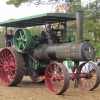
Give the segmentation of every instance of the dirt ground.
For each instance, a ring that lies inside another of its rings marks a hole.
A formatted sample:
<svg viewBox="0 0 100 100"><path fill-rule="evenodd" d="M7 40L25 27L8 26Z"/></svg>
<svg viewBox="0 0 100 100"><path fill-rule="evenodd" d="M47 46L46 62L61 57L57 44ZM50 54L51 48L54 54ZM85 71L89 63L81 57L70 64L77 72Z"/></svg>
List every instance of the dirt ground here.
<svg viewBox="0 0 100 100"><path fill-rule="evenodd" d="M46 89L45 83L33 83L33 81L29 78L31 77L24 77L20 84L19 83L16 87L12 87L4 86L0 83L0 100L100 100L100 86L93 91L88 91L82 90L79 86L79 88L74 89L74 85L72 81L71 81L70 85L68 89L64 94L60 95L54 95L48 92L47 87Z"/></svg>

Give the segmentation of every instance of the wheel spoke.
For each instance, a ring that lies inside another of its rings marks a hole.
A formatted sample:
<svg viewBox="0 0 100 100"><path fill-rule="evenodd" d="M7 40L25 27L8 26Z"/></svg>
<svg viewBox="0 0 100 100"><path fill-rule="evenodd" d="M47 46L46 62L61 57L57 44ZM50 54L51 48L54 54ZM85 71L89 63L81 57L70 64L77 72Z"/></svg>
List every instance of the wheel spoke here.
<svg viewBox="0 0 100 100"><path fill-rule="evenodd" d="M24 33L23 35L23 39L26 39L26 37Z"/></svg>
<svg viewBox="0 0 100 100"><path fill-rule="evenodd" d="M21 39L22 38L17 38L15 39L19 42Z"/></svg>
<svg viewBox="0 0 100 100"><path fill-rule="evenodd" d="M86 89L87 81L87 80L85 80L85 87Z"/></svg>
<svg viewBox="0 0 100 100"><path fill-rule="evenodd" d="M23 38L23 36L21 31L20 30L20 35L21 41Z"/></svg>
<svg viewBox="0 0 100 100"><path fill-rule="evenodd" d="M11 54L10 51L6 51L7 56L5 57L7 57Z"/></svg>
<svg viewBox="0 0 100 100"><path fill-rule="evenodd" d="M15 70L13 73L10 69L7 71L9 78L10 76L10 79L14 78Z"/></svg>
<svg viewBox="0 0 100 100"><path fill-rule="evenodd" d="M50 67L51 72L53 73L53 69Z"/></svg>
<svg viewBox="0 0 100 100"><path fill-rule="evenodd" d="M91 82L94 87L94 84L91 78L90 80Z"/></svg>
<svg viewBox="0 0 100 100"><path fill-rule="evenodd" d="M0 58L0 60L3 64L4 63L3 59Z"/></svg>
<svg viewBox="0 0 100 100"><path fill-rule="evenodd" d="M22 46L22 42L19 42L18 46L21 50Z"/></svg>
<svg viewBox="0 0 100 100"><path fill-rule="evenodd" d="M22 44L22 47L24 50L25 46L24 41Z"/></svg>
<svg viewBox="0 0 100 100"><path fill-rule="evenodd" d="M16 66L15 68L15 66L16 65L12 66L9 68L11 71L15 71Z"/></svg>
<svg viewBox="0 0 100 100"><path fill-rule="evenodd" d="M5 61L5 59L3 53L4 52L1 53L3 62Z"/></svg>
<svg viewBox="0 0 100 100"><path fill-rule="evenodd" d="M91 89L90 82L90 78L88 81L89 91Z"/></svg>
<svg viewBox="0 0 100 100"><path fill-rule="evenodd" d="M24 39L21 41L25 42L28 40Z"/></svg>
<svg viewBox="0 0 100 100"><path fill-rule="evenodd" d="M62 90L63 83L61 86L59 83L60 82L54 82L53 87L56 92L58 92Z"/></svg>
<svg viewBox="0 0 100 100"><path fill-rule="evenodd" d="M49 71L48 74L52 77L53 76Z"/></svg>
<svg viewBox="0 0 100 100"><path fill-rule="evenodd" d="M57 79L57 83L58 82L60 86L63 86L64 83L62 81L58 81Z"/></svg>
<svg viewBox="0 0 100 100"><path fill-rule="evenodd" d="M92 77L93 78L91 79L96 81L98 79L96 79Z"/></svg>
<svg viewBox="0 0 100 100"><path fill-rule="evenodd" d="M52 88L55 89L53 90L57 92L57 89L60 88L56 86L58 85L54 82L51 82Z"/></svg>
<svg viewBox="0 0 100 100"><path fill-rule="evenodd" d="M4 78L1 78L1 80L3 83L4 84L9 84L10 83L10 79L9 81L7 73L3 72L5 73L2 73L2 77Z"/></svg>
<svg viewBox="0 0 100 100"><path fill-rule="evenodd" d="M13 60L10 58L13 58L13 55L10 53L8 57L7 55L7 61L10 62Z"/></svg>
<svg viewBox="0 0 100 100"><path fill-rule="evenodd" d="M53 85L52 86L56 92L60 91L62 89L63 85L62 81L58 81L56 78L56 82L54 81L53 80L51 84ZM54 84L52 84L53 82Z"/></svg>

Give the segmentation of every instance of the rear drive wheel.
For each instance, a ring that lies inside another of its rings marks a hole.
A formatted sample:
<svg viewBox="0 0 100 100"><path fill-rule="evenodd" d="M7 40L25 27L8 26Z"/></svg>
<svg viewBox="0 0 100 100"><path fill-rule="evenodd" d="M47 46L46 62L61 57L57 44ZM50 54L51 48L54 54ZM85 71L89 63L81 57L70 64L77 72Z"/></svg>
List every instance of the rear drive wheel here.
<svg viewBox="0 0 100 100"><path fill-rule="evenodd" d="M0 51L0 80L2 84L10 86L14 86L18 84L22 80L25 70L25 66L24 68L25 64L24 66L24 61L21 53L17 52L14 48L10 47L11 48L5 48Z"/></svg>

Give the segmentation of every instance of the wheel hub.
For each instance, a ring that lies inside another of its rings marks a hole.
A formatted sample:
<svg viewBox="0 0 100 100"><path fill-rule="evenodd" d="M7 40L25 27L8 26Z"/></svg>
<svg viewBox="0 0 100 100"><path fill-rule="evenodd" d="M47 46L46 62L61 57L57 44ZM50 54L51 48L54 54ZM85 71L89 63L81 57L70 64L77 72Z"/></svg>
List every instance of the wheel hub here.
<svg viewBox="0 0 100 100"><path fill-rule="evenodd" d="M4 70L7 72L9 68L9 63L8 62L4 62Z"/></svg>
<svg viewBox="0 0 100 100"><path fill-rule="evenodd" d="M14 62L9 62L11 63L7 62L4 62L4 70L6 73L9 69L9 67L11 71L11 67L12 69L15 65Z"/></svg>
<svg viewBox="0 0 100 100"><path fill-rule="evenodd" d="M61 76L58 74L54 74L51 79L51 81L58 82L62 80Z"/></svg>
<svg viewBox="0 0 100 100"><path fill-rule="evenodd" d="M85 77L87 79L91 79L92 77L92 75L90 74L86 74Z"/></svg>

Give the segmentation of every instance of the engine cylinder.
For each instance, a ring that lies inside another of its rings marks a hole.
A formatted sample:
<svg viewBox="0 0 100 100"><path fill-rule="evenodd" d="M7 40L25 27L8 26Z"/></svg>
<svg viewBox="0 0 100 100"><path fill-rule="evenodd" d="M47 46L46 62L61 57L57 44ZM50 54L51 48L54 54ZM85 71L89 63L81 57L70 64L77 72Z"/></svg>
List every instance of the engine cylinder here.
<svg viewBox="0 0 100 100"><path fill-rule="evenodd" d="M94 53L95 55L94 49L90 42L86 41L85 42L77 43L79 42L68 43L64 43L48 44L40 44L36 46L33 52L34 52L35 56L35 58L37 58L39 60L59 60L63 61L67 59L70 59L74 61L88 61L93 59L94 57Z"/></svg>

